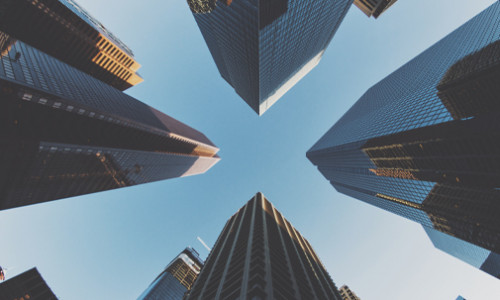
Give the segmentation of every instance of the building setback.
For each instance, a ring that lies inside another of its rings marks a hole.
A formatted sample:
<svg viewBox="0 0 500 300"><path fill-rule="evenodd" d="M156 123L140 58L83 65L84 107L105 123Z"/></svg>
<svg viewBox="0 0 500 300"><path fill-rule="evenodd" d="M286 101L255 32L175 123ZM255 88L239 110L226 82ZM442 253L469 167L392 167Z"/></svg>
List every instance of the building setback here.
<svg viewBox="0 0 500 300"><path fill-rule="evenodd" d="M351 290L347 285L343 285L339 290L343 300L361 300L355 293L351 291Z"/></svg>
<svg viewBox="0 0 500 300"><path fill-rule="evenodd" d="M262 194L258 193L227 222L192 289L188 300L199 299L258 299L262 300L273 299L291 300L296 299L327 299L342 300L337 288L309 243L274 207Z"/></svg>
<svg viewBox="0 0 500 300"><path fill-rule="evenodd" d="M368 90L334 126L308 151L307 156L338 191L417 222L428 228L437 230L494 252L500 253L500 136L500 8L500 2L497 2Z"/></svg>
<svg viewBox="0 0 500 300"><path fill-rule="evenodd" d="M322 1L302 0L275 0L271 1L255 0L220 1L210 0L187 0L191 10L221 75L235 90L240 97L256 112L261 115L318 64L323 54L351 5L354 0L326 0Z"/></svg>
<svg viewBox="0 0 500 300"><path fill-rule="evenodd" d="M184 299L185 294L190 290L196 279L203 265L203 262L198 253L192 248L188 247L183 251L173 260L169 264L165 269L150 285L137 300L155 300L159 299L174 300L180 300Z"/></svg>
<svg viewBox="0 0 500 300"><path fill-rule="evenodd" d="M36 268L33 268L1 283L0 284L0 300L11 300L15 299L19 300L23 299L26 300L30 299L35 300L58 300Z"/></svg>
<svg viewBox="0 0 500 300"><path fill-rule="evenodd" d="M94 77L20 40L15 39L9 32L0 32L0 143L0 210L160 180L203 173L219 160L217 147L202 133L164 114ZM47 1L49 6L64 3L76 9L74 2L60 1ZM0 2L0 12L13 3L9 2ZM14 3L32 6L32 1L19 0ZM43 1L33 1L39 7L45 5ZM15 27L8 27L16 32Z"/></svg>
<svg viewBox="0 0 500 300"><path fill-rule="evenodd" d="M120 90L124 90L143 81L141 77L135 72L141 67L135 60L132 51L103 25L73 0L0 0L0 29L14 38L22 41Z"/></svg>
<svg viewBox="0 0 500 300"><path fill-rule="evenodd" d="M354 4L369 17L374 16L372 17L377 18L391 6L398 0L354 0Z"/></svg>

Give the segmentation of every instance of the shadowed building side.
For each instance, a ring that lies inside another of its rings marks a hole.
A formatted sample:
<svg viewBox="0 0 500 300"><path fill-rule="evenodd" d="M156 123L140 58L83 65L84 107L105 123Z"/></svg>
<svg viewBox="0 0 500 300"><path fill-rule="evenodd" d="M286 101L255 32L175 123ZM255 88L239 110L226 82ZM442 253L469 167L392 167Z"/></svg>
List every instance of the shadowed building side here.
<svg viewBox="0 0 500 300"><path fill-rule="evenodd" d="M5 300L22 299L26 300L30 299L37 300L57 300L57 298L40 274L36 268L33 268L1 283L0 284L0 300Z"/></svg>
<svg viewBox="0 0 500 300"><path fill-rule="evenodd" d="M140 66L134 59L132 51L86 11L72 0L0 0L0 29L13 37L26 43L114 87L120 90L124 90L143 81L143 79L136 73Z"/></svg>
<svg viewBox="0 0 500 300"><path fill-rule="evenodd" d="M342 300L338 290L321 262L309 243L274 207L262 194L258 193L227 222L223 230L209 256L203 269L187 299L252 299L256 300L279 299L287 300L300 299L327 299Z"/></svg>
<svg viewBox="0 0 500 300"><path fill-rule="evenodd" d="M0 93L2 100L0 107L0 147L2 166L0 173L0 209L5 209L165 179L203 173L218 161L217 149L205 135L102 82L18 40L11 45L6 54L0 58Z"/></svg>
<svg viewBox="0 0 500 300"><path fill-rule="evenodd" d="M500 72L500 3L497 2L368 90L334 126L308 151L307 156L311 161L338 191L422 224L426 228L437 230L491 251L500 253L500 165Z"/></svg>
<svg viewBox="0 0 500 300"><path fill-rule="evenodd" d="M353 0L335 0L315 1L289 0L250 0L218 1L189 0L188 3L221 75L235 90L238 95L260 116L317 65L351 5Z"/></svg>

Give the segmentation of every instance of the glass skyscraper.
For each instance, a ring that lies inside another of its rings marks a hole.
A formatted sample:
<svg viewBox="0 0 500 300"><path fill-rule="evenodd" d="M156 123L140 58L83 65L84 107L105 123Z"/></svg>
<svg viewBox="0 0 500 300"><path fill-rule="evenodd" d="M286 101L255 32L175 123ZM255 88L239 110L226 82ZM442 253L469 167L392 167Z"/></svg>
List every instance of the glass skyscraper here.
<svg viewBox="0 0 500 300"><path fill-rule="evenodd" d="M40 274L36 268L33 268L1 283L0 284L0 300L11 300L15 299L19 300L23 299L24 300L57 300L57 298Z"/></svg>
<svg viewBox="0 0 500 300"><path fill-rule="evenodd" d="M143 81L137 71L141 67L135 60L132 50L73 0L2 0L0 4L0 30L8 33L11 37L22 41L120 90L124 90Z"/></svg>
<svg viewBox="0 0 500 300"><path fill-rule="evenodd" d="M0 32L0 156L0 210L90 193L171 178L203 173L219 160L217 147L202 133L164 114L111 86L11 36L9 32Z"/></svg>
<svg viewBox="0 0 500 300"><path fill-rule="evenodd" d="M258 193L251 200L229 219L210 254L187 299L192 300L213 299L217 300L226 299L241 299L264 300L278 299L289 300L299 299L318 300L342 300L341 296L327 271L309 243L282 215L262 194Z"/></svg>
<svg viewBox="0 0 500 300"><path fill-rule="evenodd" d="M500 279L500 254L491 251L444 233L430 228L424 227L424 229L435 247L491 275Z"/></svg>
<svg viewBox="0 0 500 300"><path fill-rule="evenodd" d="M500 253L500 124L500 1L494 4L403 66L369 89L319 141L308 151L307 156L338 191L422 224L425 228L433 228L494 252Z"/></svg>
<svg viewBox="0 0 500 300"><path fill-rule="evenodd" d="M188 247L178 255L150 285L137 300L182 300L187 292L191 289L203 265L203 262L198 253L192 248Z"/></svg>
<svg viewBox="0 0 500 300"><path fill-rule="evenodd" d="M221 75L247 103L254 111L261 115L302 78L317 65L352 3L354 0L326 0L322 1L302 0L253 0L223 1L187 0L191 9Z"/></svg>

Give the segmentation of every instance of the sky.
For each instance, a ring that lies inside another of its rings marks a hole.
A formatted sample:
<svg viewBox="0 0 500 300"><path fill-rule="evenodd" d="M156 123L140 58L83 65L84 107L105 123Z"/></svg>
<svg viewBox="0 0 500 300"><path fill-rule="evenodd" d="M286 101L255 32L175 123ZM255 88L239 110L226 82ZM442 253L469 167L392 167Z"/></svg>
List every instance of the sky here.
<svg viewBox="0 0 500 300"><path fill-rule="evenodd" d="M62 299L136 299L173 258L187 246L194 246L204 258L209 253L196 238L200 237L212 247L226 221L258 191L262 192L311 243L338 287L346 283L362 300L434 300L456 299L459 294L470 300L500 300L500 280L434 248L420 225L360 201L338 193L307 159L305 153L359 98L367 89L490 5L495 0L400 0L378 19L368 18L355 6L351 8L318 66L259 118L220 76L186 2L182 0L79 0L78 2L132 49L142 68L138 71L146 80L126 93L203 132L220 148L221 161L205 174L168 180L13 209L0 211L0 265L7 268L8 279L35 265L56 295Z"/></svg>

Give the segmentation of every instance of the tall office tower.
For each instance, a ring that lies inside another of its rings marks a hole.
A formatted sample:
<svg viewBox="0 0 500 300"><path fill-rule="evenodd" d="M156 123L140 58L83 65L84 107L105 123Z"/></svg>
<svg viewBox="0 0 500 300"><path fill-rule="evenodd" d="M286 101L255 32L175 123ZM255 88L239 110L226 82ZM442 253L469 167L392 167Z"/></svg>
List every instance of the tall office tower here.
<svg viewBox="0 0 500 300"><path fill-rule="evenodd" d="M261 115L301 79L317 65L352 3L353 0L326 0L322 1L304 0L227 0L223 1L209 0L188 0L189 5L221 75L235 90L255 112Z"/></svg>
<svg viewBox="0 0 500 300"><path fill-rule="evenodd" d="M143 81L143 80L136 72L140 66L135 60L133 53L130 49L80 6L72 0L0 0L0 29L14 38L22 41L120 90L124 90Z"/></svg>
<svg viewBox="0 0 500 300"><path fill-rule="evenodd" d="M106 84L18 40L5 48L5 55L0 58L0 139L0 210L63 198L171 178L203 173L219 160L216 154L218 150L203 134Z"/></svg>
<svg viewBox="0 0 500 300"><path fill-rule="evenodd" d="M155 300L159 299L168 300L182 300L187 292L191 289L203 265L203 262L198 253L192 248L188 247L178 255L150 285L137 300Z"/></svg>
<svg viewBox="0 0 500 300"><path fill-rule="evenodd" d="M33 268L1 283L0 284L0 300L11 300L15 299L20 300L39 300L57 300L57 298L42 277L36 268Z"/></svg>
<svg viewBox="0 0 500 300"><path fill-rule="evenodd" d="M343 300L361 300L355 293L351 291L351 290L347 285L343 285L339 290Z"/></svg>
<svg viewBox="0 0 500 300"><path fill-rule="evenodd" d="M427 234L436 248L453 256L487 273L495 277L500 279L500 254L491 251L439 231L429 228L424 227Z"/></svg>
<svg viewBox="0 0 500 300"><path fill-rule="evenodd" d="M500 253L500 124L500 2L496 1L491 6L368 90L334 126L308 151L307 156L338 191L417 222L428 228L433 228L494 252Z"/></svg>
<svg viewBox="0 0 500 300"><path fill-rule="evenodd" d="M262 194L258 193L234 215L229 219L210 254L204 267L194 285L190 295L187 299L251 299L255 300L278 299L288 300L299 299L327 299L342 300L338 290L318 257L307 240L286 220Z"/></svg>
<svg viewBox="0 0 500 300"><path fill-rule="evenodd" d="M398 0L354 0L354 4L361 10L369 17L374 16L372 17L377 18L391 6Z"/></svg>

